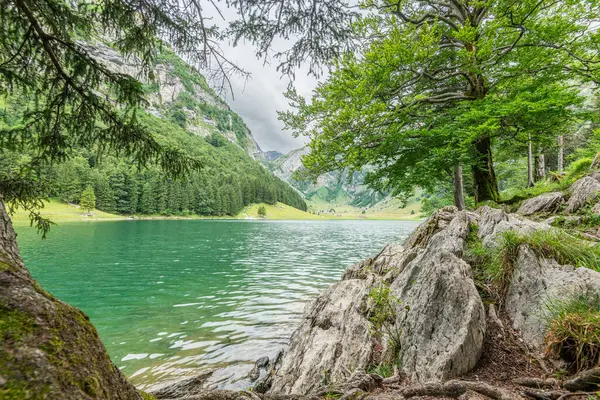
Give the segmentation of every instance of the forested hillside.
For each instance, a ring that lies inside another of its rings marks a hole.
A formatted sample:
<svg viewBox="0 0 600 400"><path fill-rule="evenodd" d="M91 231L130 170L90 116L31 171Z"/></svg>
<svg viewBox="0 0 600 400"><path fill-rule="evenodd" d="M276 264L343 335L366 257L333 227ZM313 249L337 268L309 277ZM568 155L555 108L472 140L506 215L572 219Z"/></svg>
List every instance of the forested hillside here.
<svg viewBox="0 0 600 400"><path fill-rule="evenodd" d="M69 160L45 168L39 181L44 183L46 195L70 203L79 203L86 188L93 189L96 210L121 214L204 215L236 215L248 204L263 202L273 204L278 201L303 210L307 208L301 196L287 184L275 177L249 155L259 149L244 121L227 106L209 87L204 77L171 52L165 49L155 64L156 82L145 86L149 101L147 107L138 111L136 118L154 134L161 142L197 157L203 164L203 168L182 180L165 179L158 166L140 170L132 160L115 153L103 154L100 148L77 146L71 149ZM101 44L88 47L98 60L113 70L135 75L136 65L126 63L111 49ZM4 99L0 110L2 123L11 126L19 126L22 114L27 112L26 102L16 96ZM20 165L27 164L35 155L14 152L3 161L7 173L17 173Z"/></svg>

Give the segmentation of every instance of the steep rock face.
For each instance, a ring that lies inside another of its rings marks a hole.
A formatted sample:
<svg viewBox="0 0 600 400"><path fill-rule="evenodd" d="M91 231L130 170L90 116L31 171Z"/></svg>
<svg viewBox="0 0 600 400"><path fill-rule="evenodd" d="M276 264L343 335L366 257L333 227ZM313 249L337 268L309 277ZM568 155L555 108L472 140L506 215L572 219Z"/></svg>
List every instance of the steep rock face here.
<svg viewBox="0 0 600 400"><path fill-rule="evenodd" d="M552 213L557 211L564 202L564 195L559 192L549 192L541 195L527 200L522 204L518 211L519 214L527 216L537 213Z"/></svg>
<svg viewBox="0 0 600 400"><path fill-rule="evenodd" d="M302 323L291 339L291 344L275 377L271 393L308 393L319 387L323 381L333 384L340 384L355 371L366 368L377 359L383 357L369 328L372 305L368 300L369 292L384 285L389 285L391 297L398 299L394 329L401 333L399 354L403 371L415 381L444 380L461 375L476 365L481 352L485 331L485 315L483 305L472 280L470 266L460 259L463 245L468 233L469 214L446 208L437 213L408 239L405 247L388 246L378 256L351 267L345 274L343 280L330 288L306 308Z"/></svg>
<svg viewBox="0 0 600 400"><path fill-rule="evenodd" d="M475 366L480 357L485 331L485 313L482 302L471 277L472 273L469 265L461 259L464 242L468 234L468 224L469 218L466 213L458 213L447 228L432 236L423 251L402 270L391 285L391 292L402 301L402 307L398 314L396 325L401 329L400 352L402 369L414 382L443 381L466 373Z"/></svg>
<svg viewBox="0 0 600 400"><path fill-rule="evenodd" d="M367 368L371 358L372 348L368 322L362 312L368 292L373 280L350 279L341 281L322 294L308 306L299 329L293 334L290 346L275 379L272 390L275 393L296 393L305 394L318 388L323 381L339 382L348 377L346 370L353 365L357 368Z"/></svg>

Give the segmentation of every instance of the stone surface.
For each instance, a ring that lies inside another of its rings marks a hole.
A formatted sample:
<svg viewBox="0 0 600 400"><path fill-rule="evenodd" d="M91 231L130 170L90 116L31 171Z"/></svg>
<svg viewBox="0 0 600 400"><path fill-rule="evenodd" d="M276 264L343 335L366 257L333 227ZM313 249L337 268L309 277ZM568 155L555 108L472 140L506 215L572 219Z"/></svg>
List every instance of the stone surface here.
<svg viewBox="0 0 600 400"><path fill-rule="evenodd" d="M461 259L463 246L467 236L469 219L466 213L462 212L456 214L444 230L439 231L430 238L424 250L400 272L392 284L392 293L403 301L397 316L397 327L402 330L401 341L401 355L402 369L413 382L442 381L458 376L471 370L479 359L485 333L485 312L479 295L471 278L472 274L470 266Z"/></svg>
<svg viewBox="0 0 600 400"><path fill-rule="evenodd" d="M575 182L570 189L571 195L564 213L574 213L586 205L591 203L598 198L600 190L600 182L592 177L588 176Z"/></svg>
<svg viewBox="0 0 600 400"><path fill-rule="evenodd" d="M560 207L564 202L564 195L560 192L552 192L550 193L546 193L536 197L526 200L521 206L518 211L519 214L527 216L537 213L552 213L558 211Z"/></svg>
<svg viewBox="0 0 600 400"><path fill-rule="evenodd" d="M415 381L443 380L458 376L474 367L479 358L485 332L485 312L471 276L471 268L460 258L468 232L469 221L478 216L449 207L439 211L417 229L406 242L404 248L394 245L388 246L376 257L352 266L344 275L343 280L332 286L306 308L302 323L292 337L290 346L284 357L282 366L277 372L270 393L290 393L307 394L315 391L325 382L329 385L342 385L359 370L364 370L376 359L382 356L380 347L370 331L368 294L372 289L389 283L392 297L402 300L396 306L396 317L394 328L402 332L400 354L403 373Z"/></svg>
<svg viewBox="0 0 600 400"><path fill-rule="evenodd" d="M182 380L151 392L151 394L157 399L168 399L183 398L204 393L208 389L204 386L215 371L213 370L207 370L194 377Z"/></svg>
<svg viewBox="0 0 600 400"><path fill-rule="evenodd" d="M600 292L600 273L584 268L576 268L569 266L562 266L552 259L544 259L538 256L526 245L519 248L515 271L509 286L505 302L505 309L512 322L515 329L519 330L524 340L533 348L540 351L543 349L544 341L547 331L547 302L553 299L566 300L581 295L594 295Z"/></svg>
<svg viewBox="0 0 600 400"><path fill-rule="evenodd" d="M497 245L497 241L501 234L507 231L512 230L520 234L526 234L531 233L537 230L545 230L551 227L545 222L539 223L526 219L514 214L508 214L501 210L486 206L479 210L480 216L478 233L484 244L489 247L493 247Z"/></svg>

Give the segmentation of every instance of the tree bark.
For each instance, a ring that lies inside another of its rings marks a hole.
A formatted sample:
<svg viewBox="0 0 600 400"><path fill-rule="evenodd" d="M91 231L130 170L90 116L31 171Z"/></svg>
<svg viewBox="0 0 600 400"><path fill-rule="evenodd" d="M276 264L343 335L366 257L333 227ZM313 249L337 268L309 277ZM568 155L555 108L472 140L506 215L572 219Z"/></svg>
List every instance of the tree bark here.
<svg viewBox="0 0 600 400"><path fill-rule="evenodd" d="M483 201L490 201L499 202L499 194L498 187L493 165L491 144L491 140L489 136L482 136L474 142L474 148L476 156L472 169L475 193L475 202L479 203Z"/></svg>
<svg viewBox="0 0 600 400"><path fill-rule="evenodd" d="M528 150L527 159L528 173L527 188L532 187L534 186L533 169L533 158L532 147L531 134L529 134L528 139Z"/></svg>
<svg viewBox="0 0 600 400"><path fill-rule="evenodd" d="M558 172L562 173L564 170L564 136L559 134L558 139Z"/></svg>
<svg viewBox="0 0 600 400"><path fill-rule="evenodd" d="M29 273L20 257L15 231L0 194L0 338L0 364L2 371L2 380L10 384L1 387L0 392L8 398L29 398L76 399L125 399L141 400L139 393L112 362L89 319L83 312L57 299L42 289Z"/></svg>
<svg viewBox="0 0 600 400"><path fill-rule="evenodd" d="M535 182L538 182L545 179L546 175L545 161L545 157L543 153L540 152L536 155L535 160L535 176L534 178Z"/></svg>
<svg viewBox="0 0 600 400"><path fill-rule="evenodd" d="M465 209L464 191L463 180L462 166L459 164L457 164L454 169L454 205L461 211Z"/></svg>

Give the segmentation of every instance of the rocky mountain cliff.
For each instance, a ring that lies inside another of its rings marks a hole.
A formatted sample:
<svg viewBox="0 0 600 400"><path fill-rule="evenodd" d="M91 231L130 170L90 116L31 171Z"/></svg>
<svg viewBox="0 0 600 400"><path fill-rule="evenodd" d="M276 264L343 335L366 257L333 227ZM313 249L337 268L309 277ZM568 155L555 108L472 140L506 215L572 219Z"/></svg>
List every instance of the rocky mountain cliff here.
<svg viewBox="0 0 600 400"><path fill-rule="evenodd" d="M250 155L259 154L261 150L245 123L209 86L205 78L196 70L187 64L175 54L165 48L156 61L154 68L156 81L146 85L149 103L147 112L161 118L166 118L190 132L202 137L206 137L215 134L220 134L241 147ZM140 71L134 60L125 60L115 50L100 42L85 46L92 56L104 64L112 70L140 78Z"/></svg>
<svg viewBox="0 0 600 400"><path fill-rule="evenodd" d="M257 159L261 160L266 167L278 177L287 182L301 192L308 200L319 201L340 205L350 205L361 208L371 207L388 197L369 188L364 182L367 170L351 173L347 170L330 172L319 176L316 182L307 181L298 181L293 174L303 168L302 157L310 152L307 146L284 154L275 152L257 153Z"/></svg>

